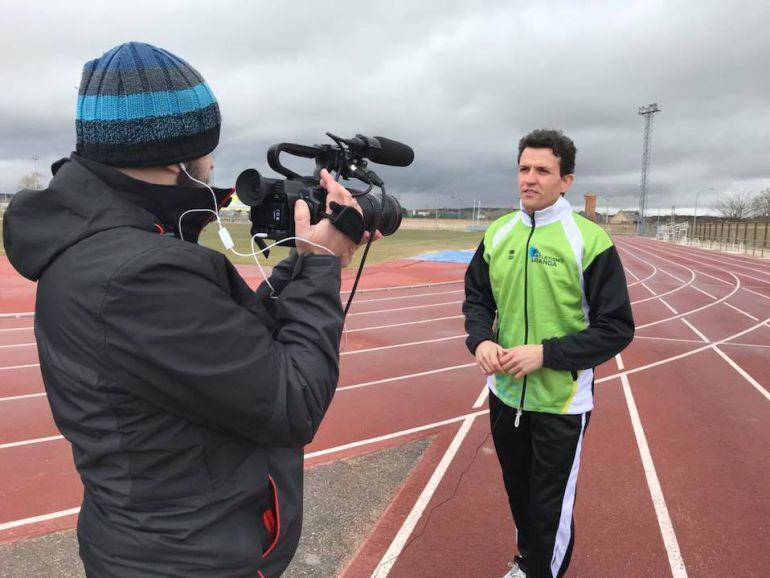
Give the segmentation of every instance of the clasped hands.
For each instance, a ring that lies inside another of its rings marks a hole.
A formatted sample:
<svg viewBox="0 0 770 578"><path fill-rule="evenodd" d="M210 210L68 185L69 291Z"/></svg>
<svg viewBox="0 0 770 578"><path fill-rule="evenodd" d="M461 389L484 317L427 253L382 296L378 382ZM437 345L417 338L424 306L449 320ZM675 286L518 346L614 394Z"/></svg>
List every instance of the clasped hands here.
<svg viewBox="0 0 770 578"><path fill-rule="evenodd" d="M542 344L532 345L522 345L507 349L492 341L487 340L478 345L475 354L477 364L481 372L486 375L490 375L494 373L506 373L511 375L518 380L543 367L543 348Z"/></svg>

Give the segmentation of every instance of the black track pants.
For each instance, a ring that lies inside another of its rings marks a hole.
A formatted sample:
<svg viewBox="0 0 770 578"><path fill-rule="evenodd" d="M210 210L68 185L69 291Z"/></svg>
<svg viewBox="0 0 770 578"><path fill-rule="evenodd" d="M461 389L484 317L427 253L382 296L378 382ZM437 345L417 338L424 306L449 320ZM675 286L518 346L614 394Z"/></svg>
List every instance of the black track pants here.
<svg viewBox="0 0 770 578"><path fill-rule="evenodd" d="M517 543L520 555L519 564L529 577L542 578L563 576L569 564L574 540L574 526L572 517L583 437L591 414L564 415L530 412L523 412L518 429L514 425L516 410L502 403L494 394L490 394L489 402L492 433L512 513L517 529Z"/></svg>

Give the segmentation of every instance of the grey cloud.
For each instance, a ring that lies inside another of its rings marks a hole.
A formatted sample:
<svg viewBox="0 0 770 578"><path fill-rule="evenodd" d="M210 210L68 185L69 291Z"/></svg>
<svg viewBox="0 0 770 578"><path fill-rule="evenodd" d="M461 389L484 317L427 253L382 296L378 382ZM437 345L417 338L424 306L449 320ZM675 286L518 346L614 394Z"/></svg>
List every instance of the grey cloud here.
<svg viewBox="0 0 770 578"><path fill-rule="evenodd" d="M486 205L509 205L514 202L516 145L521 135L537 127L557 127L572 137L578 147L577 174L570 198L578 205L584 192L595 191L612 206L637 206L642 143L642 121L637 107L657 101L664 110L655 118L650 206L692 206L697 190L717 189L700 199L715 198L719 191L761 188L770 185L766 135L770 132L770 76L765 74L770 6L760 0L739 2L578 2L435 2L219 2L136 2L118 18L109 3L49 2L5 9L6 33L0 37L0 51L17 56L4 60L0 75L5 89L0 98L0 160L63 157L74 146L74 100L81 64L121 42L138 38L170 49L198 67L217 95L225 118L215 177L222 184L231 183L241 169L251 166L270 173L264 158L268 145L279 141L324 143L324 132L378 134L405 141L415 148L416 162L407 169L382 168L390 190L415 206L432 206L437 196L456 207L466 199L481 198ZM13 189L21 174L0 174L0 191Z"/></svg>

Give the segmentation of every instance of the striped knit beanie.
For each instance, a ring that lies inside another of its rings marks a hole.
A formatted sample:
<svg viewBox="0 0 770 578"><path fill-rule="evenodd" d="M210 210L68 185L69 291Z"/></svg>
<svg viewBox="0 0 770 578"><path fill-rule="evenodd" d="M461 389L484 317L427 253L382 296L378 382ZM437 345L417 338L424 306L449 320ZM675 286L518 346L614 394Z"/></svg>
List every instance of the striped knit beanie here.
<svg viewBox="0 0 770 578"><path fill-rule="evenodd" d="M217 100L199 73L183 60L164 50L144 43L130 42L116 47L84 66L77 104L76 125L78 154L98 162L116 166L159 166L192 160L212 152L218 144L221 120Z"/></svg>

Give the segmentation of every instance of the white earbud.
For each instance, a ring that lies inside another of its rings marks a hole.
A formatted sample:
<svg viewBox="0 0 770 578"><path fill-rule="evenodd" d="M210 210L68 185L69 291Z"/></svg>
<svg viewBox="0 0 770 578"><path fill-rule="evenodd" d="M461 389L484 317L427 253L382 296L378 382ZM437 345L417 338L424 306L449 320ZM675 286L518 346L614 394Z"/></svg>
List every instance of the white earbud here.
<svg viewBox="0 0 770 578"><path fill-rule="evenodd" d="M257 256L273 247L291 240L301 240L320 248L326 250L329 254L334 255L332 251L326 247L298 237L292 237L278 241L270 245L259 251L256 251L254 245L255 238L264 236L258 233L251 238L251 244L252 252L247 254L241 253L234 249L234 241L229 232L222 224L219 212L216 196L212 188L206 183L195 178L190 175L184 163L179 163L180 167L190 180L197 183L206 188L211 192L214 202L214 209L190 209L181 214L179 218L178 227L180 238L183 240L181 225L183 217L189 213L196 212L211 212L215 217L220 231L218 231L220 240L225 249L231 251L237 255L247 257L253 257L265 281L270 288L274 298L276 298L274 288L270 283L266 274Z"/></svg>

